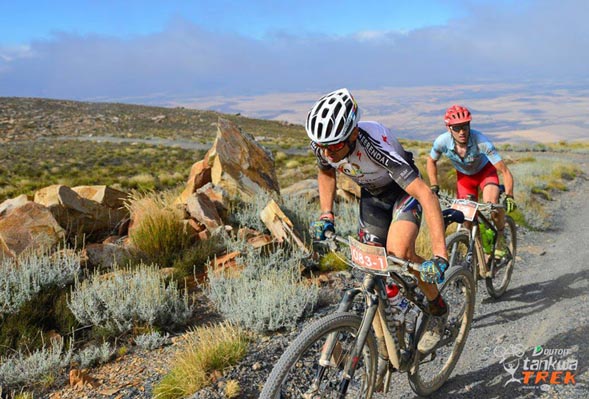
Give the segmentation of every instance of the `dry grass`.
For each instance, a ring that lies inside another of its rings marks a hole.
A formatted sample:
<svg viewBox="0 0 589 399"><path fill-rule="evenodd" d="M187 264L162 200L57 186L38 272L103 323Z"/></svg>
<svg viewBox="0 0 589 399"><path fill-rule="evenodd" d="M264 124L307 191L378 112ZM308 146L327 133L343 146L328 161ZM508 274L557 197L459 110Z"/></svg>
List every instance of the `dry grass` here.
<svg viewBox="0 0 589 399"><path fill-rule="evenodd" d="M138 249L147 259L148 263L155 263L161 266L172 266L174 262L192 243L192 238L184 231L182 222L183 216L183 210L173 204L177 194L171 191L159 193L151 192L145 193L134 192L127 206L135 223L129 231L129 237L134 247Z"/></svg>
<svg viewBox="0 0 589 399"><path fill-rule="evenodd" d="M221 373L228 367L237 363L246 353L248 342L247 334L237 327L227 323L219 325L198 328L184 335L174 358L171 370L154 389L154 398L161 399L173 399L187 397L211 383L217 374ZM230 388L226 391L235 394L240 388L232 383Z"/></svg>

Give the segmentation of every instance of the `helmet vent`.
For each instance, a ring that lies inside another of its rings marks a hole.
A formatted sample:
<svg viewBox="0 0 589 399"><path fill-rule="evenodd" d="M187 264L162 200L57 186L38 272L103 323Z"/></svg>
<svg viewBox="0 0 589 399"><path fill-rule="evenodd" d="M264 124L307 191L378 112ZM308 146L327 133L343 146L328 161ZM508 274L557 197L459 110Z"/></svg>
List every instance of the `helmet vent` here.
<svg viewBox="0 0 589 399"><path fill-rule="evenodd" d="M344 120L342 119L338 125L336 132L336 134L340 135L342 131L344 126Z"/></svg>

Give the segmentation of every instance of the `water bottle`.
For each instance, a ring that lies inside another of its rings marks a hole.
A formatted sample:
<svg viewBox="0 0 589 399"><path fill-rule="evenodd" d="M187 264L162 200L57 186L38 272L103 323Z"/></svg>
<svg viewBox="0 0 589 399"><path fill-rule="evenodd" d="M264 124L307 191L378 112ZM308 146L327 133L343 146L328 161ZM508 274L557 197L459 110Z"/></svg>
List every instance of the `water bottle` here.
<svg viewBox="0 0 589 399"><path fill-rule="evenodd" d="M407 299L403 297L400 293L399 287L396 284L392 283L386 286L387 297L389 301L390 307L392 313L392 317L395 323L399 325L403 323L404 319L405 312L407 311L409 303Z"/></svg>
<svg viewBox="0 0 589 399"><path fill-rule="evenodd" d="M483 248L483 249L486 254L490 254L492 253L494 237L495 235L493 230L491 229L486 228L486 226L482 223L480 223L479 226Z"/></svg>

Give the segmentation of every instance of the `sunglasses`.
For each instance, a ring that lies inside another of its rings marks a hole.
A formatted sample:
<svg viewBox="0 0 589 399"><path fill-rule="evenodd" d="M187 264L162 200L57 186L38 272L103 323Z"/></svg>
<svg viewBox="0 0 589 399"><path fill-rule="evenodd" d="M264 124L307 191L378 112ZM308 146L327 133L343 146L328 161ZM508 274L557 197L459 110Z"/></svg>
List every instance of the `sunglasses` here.
<svg viewBox="0 0 589 399"><path fill-rule="evenodd" d="M316 143L317 146L323 149L326 149L330 151L331 152L335 152L340 150L343 149L348 142L347 140L345 141L333 144L328 144L330 145L324 144Z"/></svg>
<svg viewBox="0 0 589 399"><path fill-rule="evenodd" d="M470 126L469 122L465 124L455 125L451 125L450 127L453 132L459 132L462 130L466 131L469 130Z"/></svg>

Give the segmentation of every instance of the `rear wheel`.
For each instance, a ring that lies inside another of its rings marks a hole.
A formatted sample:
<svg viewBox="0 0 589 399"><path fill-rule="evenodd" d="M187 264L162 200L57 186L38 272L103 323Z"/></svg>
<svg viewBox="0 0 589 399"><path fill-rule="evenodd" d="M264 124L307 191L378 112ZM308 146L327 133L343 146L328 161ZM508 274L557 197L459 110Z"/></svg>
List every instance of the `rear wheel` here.
<svg viewBox="0 0 589 399"><path fill-rule="evenodd" d="M487 277L485 280L487 290L490 296L497 298L501 297L505 292L509 284L514 267L516 255L517 245L516 226L514 221L511 217L506 215L505 218L505 223L504 232L506 248L505 253L501 258L496 258L494 261L494 265L491 271L493 277Z"/></svg>
<svg viewBox="0 0 589 399"><path fill-rule="evenodd" d="M339 393L342 386L344 366L357 340L357 334L362 320L358 315L350 313L337 313L325 317L308 326L292 343L278 361L267 380L260 395L261 399L298 398L340 398ZM372 394L376 374L377 354L376 342L373 333L369 332L351 380L347 388L346 398L369 398ZM330 337L335 337L335 343L328 361L320 362L323 348Z"/></svg>
<svg viewBox="0 0 589 399"><path fill-rule="evenodd" d="M417 350L413 365L408 374L410 384L415 393L422 396L427 396L438 390L446 381L455 367L463 349L472 323L475 301L474 282L469 272L462 266L449 269L446 280L440 287L440 291L448 307L449 314L444 333L436 348L431 353L423 355Z"/></svg>

